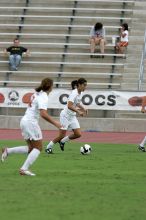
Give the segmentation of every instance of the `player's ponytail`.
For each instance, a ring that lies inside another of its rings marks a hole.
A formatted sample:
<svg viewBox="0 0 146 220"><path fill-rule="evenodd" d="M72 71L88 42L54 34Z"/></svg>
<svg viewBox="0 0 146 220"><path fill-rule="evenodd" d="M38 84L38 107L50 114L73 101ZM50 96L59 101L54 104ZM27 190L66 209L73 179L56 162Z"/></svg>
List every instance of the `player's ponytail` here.
<svg viewBox="0 0 146 220"><path fill-rule="evenodd" d="M42 90L42 86L41 85L38 87L34 89L38 92L40 92Z"/></svg>
<svg viewBox="0 0 146 220"><path fill-rule="evenodd" d="M42 91L40 90L45 91L49 91L50 89L53 85L53 80L49 78L44 78L46 79L43 79L40 85L41 86L38 86L35 90L38 92Z"/></svg>
<svg viewBox="0 0 146 220"><path fill-rule="evenodd" d="M76 87L77 89L78 81L77 80L73 80L71 83L71 87L73 91Z"/></svg>

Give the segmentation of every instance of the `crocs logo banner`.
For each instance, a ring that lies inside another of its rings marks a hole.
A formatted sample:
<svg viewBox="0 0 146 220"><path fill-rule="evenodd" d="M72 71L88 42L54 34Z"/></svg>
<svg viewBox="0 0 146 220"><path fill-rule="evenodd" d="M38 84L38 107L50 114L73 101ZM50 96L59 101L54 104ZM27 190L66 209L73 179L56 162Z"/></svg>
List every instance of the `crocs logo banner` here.
<svg viewBox="0 0 146 220"><path fill-rule="evenodd" d="M103 91L93 89L89 89L84 92L82 96L81 103L89 109L102 110L125 110L136 111L134 110L140 111L142 103L142 97L145 96L145 92L136 92L114 91ZM30 102L31 97L35 91L34 89L12 88L0 88L0 107L15 107L26 108ZM63 109L66 104L68 100L68 98L71 92L71 89L54 88L52 92L49 95L48 108L53 109Z"/></svg>

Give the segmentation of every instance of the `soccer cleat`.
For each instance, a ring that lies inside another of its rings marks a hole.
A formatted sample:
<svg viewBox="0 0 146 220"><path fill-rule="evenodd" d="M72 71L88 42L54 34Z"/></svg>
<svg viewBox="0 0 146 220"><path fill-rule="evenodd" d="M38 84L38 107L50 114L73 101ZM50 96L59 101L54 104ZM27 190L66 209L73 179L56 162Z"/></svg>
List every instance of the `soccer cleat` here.
<svg viewBox="0 0 146 220"><path fill-rule="evenodd" d="M60 148L63 152L64 151L64 147L65 143L62 143L61 141L59 142Z"/></svg>
<svg viewBox="0 0 146 220"><path fill-rule="evenodd" d="M48 154L53 154L52 148L48 148L48 150L46 147L45 152Z"/></svg>
<svg viewBox="0 0 146 220"><path fill-rule="evenodd" d="M138 148L140 151L145 152L145 147L144 147L140 145L139 144Z"/></svg>
<svg viewBox="0 0 146 220"><path fill-rule="evenodd" d="M37 175L28 170L24 170L20 169L19 171L20 175L26 175L30 176L34 176Z"/></svg>
<svg viewBox="0 0 146 220"><path fill-rule="evenodd" d="M8 155L7 148L2 148L1 161L4 162Z"/></svg>

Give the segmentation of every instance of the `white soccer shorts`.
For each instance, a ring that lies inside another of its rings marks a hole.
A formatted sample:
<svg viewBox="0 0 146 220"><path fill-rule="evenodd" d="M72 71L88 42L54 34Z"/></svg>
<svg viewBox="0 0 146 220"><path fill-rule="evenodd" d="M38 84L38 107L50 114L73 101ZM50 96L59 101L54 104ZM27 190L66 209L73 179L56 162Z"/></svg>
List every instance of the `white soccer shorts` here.
<svg viewBox="0 0 146 220"><path fill-rule="evenodd" d="M23 118L22 117L20 124L22 135L23 136L25 140L42 140L42 132L40 128L40 126L39 126L37 121L33 121L27 120Z"/></svg>
<svg viewBox="0 0 146 220"><path fill-rule="evenodd" d="M80 126L77 118L75 117L77 116L71 116L67 114L63 111L61 111L60 116L60 122L62 127L60 128L63 130L71 130L80 128Z"/></svg>

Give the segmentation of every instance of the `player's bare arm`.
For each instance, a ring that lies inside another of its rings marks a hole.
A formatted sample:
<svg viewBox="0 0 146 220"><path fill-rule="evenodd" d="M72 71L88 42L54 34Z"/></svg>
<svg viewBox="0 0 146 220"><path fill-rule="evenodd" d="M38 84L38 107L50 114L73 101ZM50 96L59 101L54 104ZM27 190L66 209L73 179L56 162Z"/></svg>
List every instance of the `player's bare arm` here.
<svg viewBox="0 0 146 220"><path fill-rule="evenodd" d="M86 116L88 113L88 109L84 108L79 102L77 105L77 108L78 106L80 110L81 108L81 112L82 110L85 114Z"/></svg>
<svg viewBox="0 0 146 220"><path fill-rule="evenodd" d="M79 110L81 109L77 109L77 108L73 106L73 102L69 101L68 104L68 109L69 109L77 113L81 116L85 115L83 114L85 113Z"/></svg>
<svg viewBox="0 0 146 220"><path fill-rule="evenodd" d="M41 117L47 121L52 124L56 127L60 129L61 128L61 124L57 121L55 121L52 117L48 115L47 110L41 109L40 112Z"/></svg>

